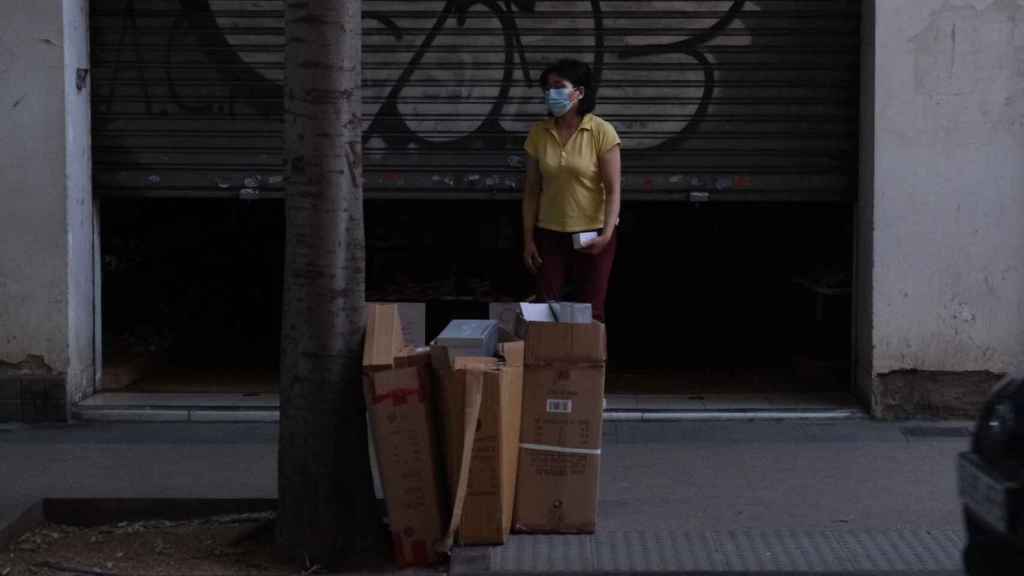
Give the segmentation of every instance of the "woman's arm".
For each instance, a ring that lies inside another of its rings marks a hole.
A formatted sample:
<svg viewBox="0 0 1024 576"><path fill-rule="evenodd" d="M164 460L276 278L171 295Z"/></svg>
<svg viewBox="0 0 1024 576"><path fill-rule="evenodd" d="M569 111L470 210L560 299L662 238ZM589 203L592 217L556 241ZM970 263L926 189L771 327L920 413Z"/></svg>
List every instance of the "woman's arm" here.
<svg viewBox="0 0 1024 576"><path fill-rule="evenodd" d="M522 187L522 205L524 252L524 261L526 265L532 272L536 272L541 264L541 260L534 241L534 231L537 225L541 184L539 164L535 158L527 156L527 168Z"/></svg>
<svg viewBox="0 0 1024 576"><path fill-rule="evenodd" d="M621 146L616 145L599 158L599 166L605 190L605 221L603 230L600 236L585 249L588 253L599 254L612 239L619 218L621 203Z"/></svg>

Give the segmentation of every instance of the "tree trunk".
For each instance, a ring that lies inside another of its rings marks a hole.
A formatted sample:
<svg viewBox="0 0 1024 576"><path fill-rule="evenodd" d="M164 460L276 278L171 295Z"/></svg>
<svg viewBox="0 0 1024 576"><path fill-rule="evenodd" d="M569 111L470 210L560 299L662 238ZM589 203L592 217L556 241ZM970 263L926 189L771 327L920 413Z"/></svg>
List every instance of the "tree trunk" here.
<svg viewBox="0 0 1024 576"><path fill-rule="evenodd" d="M368 548L378 527L369 466L360 369L365 313L365 253L362 196L361 141L361 0L289 0L286 4L285 138L288 169L286 204L287 225L282 348L277 538L280 550L295 560L311 566L331 567Z"/></svg>

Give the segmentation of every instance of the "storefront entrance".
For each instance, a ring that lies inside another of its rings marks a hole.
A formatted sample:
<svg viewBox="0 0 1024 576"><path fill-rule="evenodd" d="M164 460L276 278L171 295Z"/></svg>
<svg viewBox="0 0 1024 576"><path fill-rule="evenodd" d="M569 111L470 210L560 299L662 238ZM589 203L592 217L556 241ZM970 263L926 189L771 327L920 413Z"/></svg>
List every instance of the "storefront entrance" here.
<svg viewBox="0 0 1024 576"><path fill-rule="evenodd" d="M707 406L706 395L846 394L850 388L853 210L857 195L860 1L532 2L525 4L364 1L364 143L370 300L427 301L427 338L454 315L486 314L486 303L530 297L530 283L519 264L518 186L524 163L521 141L529 125L544 115L535 79L544 65L561 56L582 58L594 68L599 115L611 121L623 137L624 197L620 255L609 300L610 392L626 396L674 396ZM91 3L95 192L102 198L104 387L121 384L106 372L138 350L165 350L178 374L127 384L143 389L273 390L278 353L283 189L282 153L283 1L261 2L259 9L235 10L222 3L98 0Z"/></svg>

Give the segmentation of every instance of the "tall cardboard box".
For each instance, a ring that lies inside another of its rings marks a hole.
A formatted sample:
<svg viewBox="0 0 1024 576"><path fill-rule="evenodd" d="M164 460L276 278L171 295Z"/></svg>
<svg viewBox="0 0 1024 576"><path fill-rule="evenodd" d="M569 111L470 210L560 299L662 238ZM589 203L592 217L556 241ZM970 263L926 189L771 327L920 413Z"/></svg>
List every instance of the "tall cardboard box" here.
<svg viewBox="0 0 1024 576"><path fill-rule="evenodd" d="M396 561L403 566L420 566L432 564L442 559L436 547L443 535L443 517L439 473L439 460L435 442L431 397L430 350L404 347L397 306L384 304L369 304L363 364L364 390L371 427L379 473L390 520Z"/></svg>
<svg viewBox="0 0 1024 576"><path fill-rule="evenodd" d="M425 345L426 323L426 304L421 302L414 303L393 303L397 306L402 336L402 341L406 346L421 347ZM378 500L383 499L383 488L380 481L379 470L376 459L373 436L373 430L367 412L368 446L370 454L370 463L375 495ZM367 314L379 314L379 309L374 308L374 303L369 303ZM380 342L380 337L367 340ZM370 357L375 353L371 346ZM364 357L368 351L364 348Z"/></svg>
<svg viewBox="0 0 1024 576"><path fill-rule="evenodd" d="M606 356L605 327L602 323L578 324L527 321L520 318L519 329L525 341L525 369L520 457L513 527L518 531L548 533L592 533L596 526Z"/></svg>
<svg viewBox="0 0 1024 576"><path fill-rule="evenodd" d="M441 388L440 400L442 417L444 423L448 486L458 519L452 523L457 527L456 541L465 545L503 544L511 531L519 453L522 395L524 344L506 334L498 345L499 358L457 356L452 358L443 347L435 345L432 350ZM467 403L472 401L474 391L480 391L476 425L466 425ZM462 498L459 494L463 463L468 467L468 475L462 484ZM463 461L464 448L471 445L469 461Z"/></svg>

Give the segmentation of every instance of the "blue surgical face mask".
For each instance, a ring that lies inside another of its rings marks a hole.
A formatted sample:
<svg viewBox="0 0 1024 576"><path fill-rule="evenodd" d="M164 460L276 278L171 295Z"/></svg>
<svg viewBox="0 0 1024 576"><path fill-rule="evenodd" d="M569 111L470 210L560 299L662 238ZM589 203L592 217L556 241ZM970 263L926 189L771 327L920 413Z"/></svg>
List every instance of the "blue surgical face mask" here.
<svg viewBox="0 0 1024 576"><path fill-rule="evenodd" d="M572 96L573 88L555 88L547 90L545 94L545 98L548 109L553 116L560 117L567 113L573 106Z"/></svg>

